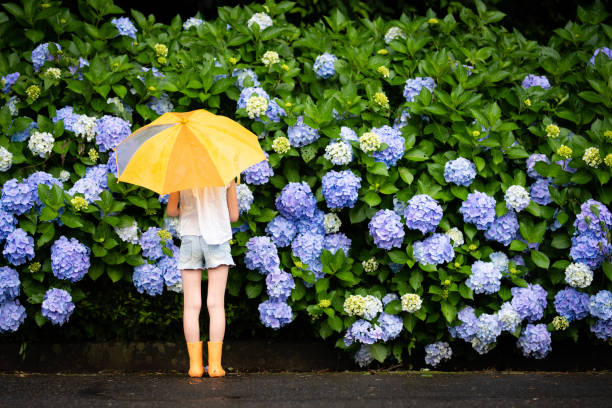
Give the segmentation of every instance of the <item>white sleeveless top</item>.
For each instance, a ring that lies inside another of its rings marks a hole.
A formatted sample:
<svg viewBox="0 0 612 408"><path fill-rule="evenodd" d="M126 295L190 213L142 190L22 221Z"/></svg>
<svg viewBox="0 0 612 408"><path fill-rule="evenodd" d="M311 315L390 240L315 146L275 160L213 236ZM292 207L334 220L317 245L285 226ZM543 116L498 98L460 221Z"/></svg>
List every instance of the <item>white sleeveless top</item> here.
<svg viewBox="0 0 612 408"><path fill-rule="evenodd" d="M224 187L203 187L180 191L179 209L179 233L181 236L188 235L197 235L202 236L206 244L213 245L224 243L232 238L232 232L227 201L227 192L229 185Z"/></svg>

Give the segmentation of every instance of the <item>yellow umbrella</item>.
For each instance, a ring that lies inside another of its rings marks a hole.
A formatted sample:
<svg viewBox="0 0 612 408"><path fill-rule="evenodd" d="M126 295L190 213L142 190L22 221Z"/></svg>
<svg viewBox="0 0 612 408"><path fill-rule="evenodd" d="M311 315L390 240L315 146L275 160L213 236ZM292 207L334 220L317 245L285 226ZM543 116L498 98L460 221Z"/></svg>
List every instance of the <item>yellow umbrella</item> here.
<svg viewBox="0 0 612 408"><path fill-rule="evenodd" d="M188 112L168 112L134 132L119 144L114 150L117 163L117 180L148 188L160 194L165 194L186 189L208 186L225 186L243 170L266 159L256 135L230 118L201 109Z"/></svg>

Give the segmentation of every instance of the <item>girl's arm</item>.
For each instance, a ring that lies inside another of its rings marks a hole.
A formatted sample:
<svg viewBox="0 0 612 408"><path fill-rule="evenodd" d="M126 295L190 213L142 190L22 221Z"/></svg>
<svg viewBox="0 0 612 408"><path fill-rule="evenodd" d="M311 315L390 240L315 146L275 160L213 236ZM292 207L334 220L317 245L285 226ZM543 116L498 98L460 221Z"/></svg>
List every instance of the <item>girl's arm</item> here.
<svg viewBox="0 0 612 408"><path fill-rule="evenodd" d="M239 216L238 203L236 189L236 184L234 180L231 180L230 186L227 190L227 201L230 219L231 222L235 222L238 220Z"/></svg>
<svg viewBox="0 0 612 408"><path fill-rule="evenodd" d="M180 196L180 192L174 192L170 194L168 201L166 212L167 215L171 217L175 217L179 216L179 211L178 204Z"/></svg>

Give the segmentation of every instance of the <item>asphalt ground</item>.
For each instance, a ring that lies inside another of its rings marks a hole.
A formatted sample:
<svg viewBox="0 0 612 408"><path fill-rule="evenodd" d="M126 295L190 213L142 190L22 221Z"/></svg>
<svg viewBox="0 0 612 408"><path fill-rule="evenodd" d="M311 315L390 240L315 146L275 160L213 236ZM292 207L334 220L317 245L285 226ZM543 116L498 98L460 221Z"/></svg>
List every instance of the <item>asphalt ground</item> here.
<svg viewBox="0 0 612 408"><path fill-rule="evenodd" d="M263 407L267 408L288 407L420 407L451 407L455 408L480 407L612 407L612 372L605 371L581 372L502 372L496 371L449 373L426 371L406 372L343 372L230 374L223 378L191 378L183 373L156 373L152 372L130 373L105 372L81 374L0 373L0 407L26 407L148 407Z"/></svg>

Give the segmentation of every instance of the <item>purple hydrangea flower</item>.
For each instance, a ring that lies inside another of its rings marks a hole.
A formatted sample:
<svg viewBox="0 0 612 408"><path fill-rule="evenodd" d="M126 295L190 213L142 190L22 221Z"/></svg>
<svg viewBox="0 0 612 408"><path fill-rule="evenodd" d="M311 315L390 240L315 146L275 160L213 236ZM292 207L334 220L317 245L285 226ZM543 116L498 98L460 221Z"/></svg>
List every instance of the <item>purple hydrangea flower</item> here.
<svg viewBox="0 0 612 408"><path fill-rule="evenodd" d="M277 269L269 273L266 278L267 295L273 300L286 301L295 287L295 283L292 274Z"/></svg>
<svg viewBox="0 0 612 408"><path fill-rule="evenodd" d="M381 327L373 324L363 319L359 319L349 327L344 338L344 342L346 346L350 346L355 340L363 344L372 344L383 338L383 331Z"/></svg>
<svg viewBox="0 0 612 408"><path fill-rule="evenodd" d="M74 132L74 128L75 124L79 118L79 115L73 112L73 107L68 105L56 111L56 115L51 118L54 124L55 124L61 120L63 121L64 129L68 131Z"/></svg>
<svg viewBox="0 0 612 408"><path fill-rule="evenodd" d="M0 208L0 242L4 241L9 234L14 231L17 225L17 220L13 214L6 211Z"/></svg>
<svg viewBox="0 0 612 408"><path fill-rule="evenodd" d="M592 57L590 58L589 63L590 65L594 65L595 61L595 58L600 52L606 55L610 59L612 59L612 51L610 48L606 47L600 47L602 48L597 48L594 52Z"/></svg>
<svg viewBox="0 0 612 408"><path fill-rule="evenodd" d="M303 123L303 116L298 116L296 123L288 128L287 135L291 146L296 147L301 147L310 144L319 139L320 136L317 129L315 129Z"/></svg>
<svg viewBox="0 0 612 408"><path fill-rule="evenodd" d="M7 301L0 304L0 333L7 332L15 332L24 321L26 316L26 312L25 307L20 304L19 300L15 299L14 301Z"/></svg>
<svg viewBox="0 0 612 408"><path fill-rule="evenodd" d="M265 113L269 120L276 123L280 122L282 116L288 116L283 108L279 106L276 100L270 100L267 109ZM257 118L256 121L261 121L261 119Z"/></svg>
<svg viewBox="0 0 612 408"><path fill-rule="evenodd" d="M166 93L163 93L160 98L152 97L144 104L151 109L159 115L169 112L174 111L174 106L171 101L169 97Z"/></svg>
<svg viewBox="0 0 612 408"><path fill-rule="evenodd" d="M478 230L486 230L495 219L495 209L496 203L494 198L486 194L476 190L475 192L468 194L467 199L462 204L460 211L463 216L464 222L475 224Z"/></svg>
<svg viewBox="0 0 612 408"><path fill-rule="evenodd" d="M13 72L15 73L11 73L4 76L0 79L0 85L4 82L4 86L2 90L3 93L7 94L9 93L12 86L18 79L21 73L17 72Z"/></svg>
<svg viewBox="0 0 612 408"><path fill-rule="evenodd" d="M611 247L606 238L598 238L592 234L579 234L573 236L571 240L572 244L570 250L570 256L576 263L584 263L592 269L596 269L600 267L605 258L609 257L611 251Z"/></svg>
<svg viewBox="0 0 612 408"><path fill-rule="evenodd" d="M326 232L325 230L324 221L325 213L317 208L315 208L312 216L308 217L304 217L295 221L295 225L297 229L297 233L302 233L309 232L319 234L324 236Z"/></svg>
<svg viewBox="0 0 612 408"><path fill-rule="evenodd" d="M20 291L20 283L19 276L18 272L14 269L5 265L0 268L0 304L5 302L14 300L19 295Z"/></svg>
<svg viewBox="0 0 612 408"><path fill-rule="evenodd" d="M539 86L544 89L550 89L550 84L546 76L538 76L533 74L529 74L523 79L522 83L522 87L526 89L535 86Z"/></svg>
<svg viewBox="0 0 612 408"><path fill-rule="evenodd" d="M7 212L11 213L18 216L28 212L33 206L35 202L31 186L26 182L19 182L14 178L5 182L2 188L2 192L0 200L1 208Z"/></svg>
<svg viewBox="0 0 612 408"><path fill-rule="evenodd" d="M546 295L547 297L547 292L538 284L528 284L528 287L512 287L511 292L513 297L511 303L513 307L518 313L521 318L531 322L541 319L547 304Z"/></svg>
<svg viewBox="0 0 612 408"><path fill-rule="evenodd" d="M71 282L76 282L81 280L87 273L90 266L90 254L91 250L86 246L82 244L75 238L68 239L63 235L55 241L51 248L51 265L53 274L59 279L65 279Z"/></svg>
<svg viewBox="0 0 612 408"><path fill-rule="evenodd" d="M339 171L331 170L322 177L322 192L327 204L328 208L343 208L347 207L352 208L357 200L358 196L358 191L361 186L361 178L355 175L352 171L348 170Z"/></svg>
<svg viewBox="0 0 612 408"><path fill-rule="evenodd" d="M3 254L9 263L16 266L21 265L34 258L34 239L30 236L21 228L17 228L7 236L3 252Z"/></svg>
<svg viewBox="0 0 612 408"><path fill-rule="evenodd" d="M247 267L252 270L258 270L260 273L265 275L279 268L280 262L276 247L269 237L263 236L256 236L249 239L249 240L246 244L245 263Z"/></svg>
<svg viewBox="0 0 612 408"><path fill-rule="evenodd" d="M261 303L258 308L260 315L260 321L267 327L277 329L291 322L293 318L292 309L288 304L282 301L270 299Z"/></svg>
<svg viewBox="0 0 612 408"><path fill-rule="evenodd" d="M106 165L107 167L107 172L117 176L118 169L117 168L117 163L116 158L114 152L113 152L109 154L109 158Z"/></svg>
<svg viewBox="0 0 612 408"><path fill-rule="evenodd" d="M111 19L111 23L116 27L120 35L127 36L136 40L137 38L136 36L137 30L136 28L129 18L125 17L121 17L119 18L115 18Z"/></svg>
<svg viewBox="0 0 612 408"><path fill-rule="evenodd" d="M462 157L460 157L454 160L447 161L444 168L444 177L446 182L462 186L469 186L473 181L477 173L474 163Z"/></svg>
<svg viewBox="0 0 612 408"><path fill-rule="evenodd" d="M449 332L453 338L459 338L469 343L476 333L478 329L478 319L475 315L473 307L467 306L458 312L457 317L461 324L453 327L449 327Z"/></svg>
<svg viewBox="0 0 612 408"><path fill-rule="evenodd" d="M129 122L121 118L110 115L105 115L101 118L96 120L96 142L101 152L105 152L114 149L121 142L131 134L131 127Z"/></svg>
<svg viewBox="0 0 612 408"><path fill-rule="evenodd" d="M554 300L554 305L556 310L559 315L566 318L570 322L576 320L581 320L589 315L589 295L578 291L570 286L556 293Z"/></svg>
<svg viewBox="0 0 612 408"><path fill-rule="evenodd" d="M55 288L51 288L45 293L41 308L42 315L54 325L62 325L67 322L74 310L75 306L73 302L70 293L62 289Z"/></svg>
<svg viewBox="0 0 612 408"><path fill-rule="evenodd" d="M337 61L337 57L334 55L326 52L317 56L315 60L313 65L313 69L317 77L325 79L332 77L335 73L335 62Z"/></svg>
<svg viewBox="0 0 612 408"><path fill-rule="evenodd" d="M334 254L340 249L342 249L345 255L348 255L351 245L351 239L347 237L344 233L336 233L327 235L324 239L323 248L329 251Z"/></svg>
<svg viewBox="0 0 612 408"><path fill-rule="evenodd" d="M476 326L476 332L471 340L473 348L480 354L485 354L492 348L492 344L496 342L498 337L502 331L502 326L496 314L483 314L479 316Z"/></svg>
<svg viewBox="0 0 612 408"><path fill-rule="evenodd" d="M401 159L404 154L405 148L405 140L400 131L387 125L385 125L379 128L373 128L372 131L380 136L380 141L388 145L385 149L373 152L372 155L376 162L382 162L386 164L387 168L391 166L395 166L398 160Z"/></svg>
<svg viewBox="0 0 612 408"><path fill-rule="evenodd" d="M535 202L540 205L548 205L553 201L550 193L548 188L551 183L548 179L540 178L533 183L530 189L530 193L531 199Z"/></svg>
<svg viewBox="0 0 612 408"><path fill-rule="evenodd" d="M526 159L527 170L527 174L531 177L536 179L545 178L537 172L534 167L537 162L541 161L547 164L551 164L549 160L545 154L532 154Z"/></svg>
<svg viewBox="0 0 612 408"><path fill-rule="evenodd" d="M441 220L443 215L442 207L433 198L426 194L420 194L412 197L408 202L408 204L404 211L404 216L407 228L414 229L421 231L424 234L428 232L433 232Z"/></svg>
<svg viewBox="0 0 612 408"><path fill-rule="evenodd" d="M606 238L611 228L612 230L612 215L606 206L594 199L589 199L581 205L581 212L577 214L574 226L578 234L591 234L598 238Z"/></svg>
<svg viewBox="0 0 612 408"><path fill-rule="evenodd" d="M404 87L403 94L407 102L413 102L420 93L423 87L427 88L432 94L435 87L436 89L436 84L433 78L429 77L416 77L413 79L407 79Z"/></svg>
<svg viewBox="0 0 612 408"><path fill-rule="evenodd" d="M150 227L143 233L139 239L139 243L142 249L142 255L146 258L153 260L156 260L164 256L162 248L163 245L161 239L158 234L161 228L155 227Z"/></svg>
<svg viewBox="0 0 612 408"><path fill-rule="evenodd" d="M598 319L590 328L591 332L593 332L596 336L598 338L602 340L607 341L612 338L612 319L604 320ZM0 325L2 324L0 320ZM1 316L1 311L0 314Z"/></svg>
<svg viewBox="0 0 612 408"><path fill-rule="evenodd" d="M425 363L434 367L440 364L441 361L450 359L452 355L452 350L450 347L449 343L439 341L425 346Z"/></svg>
<svg viewBox="0 0 612 408"><path fill-rule="evenodd" d="M146 263L135 267L132 277L133 283L139 293L147 293L148 295L155 296L161 294L163 291L164 285L164 281L162 273L162 270L153 264Z"/></svg>
<svg viewBox="0 0 612 408"><path fill-rule="evenodd" d="M400 316L389 314L382 312L378 318L378 322L382 331L381 340L385 342L392 340L398 337L403 328L403 320Z"/></svg>
<svg viewBox="0 0 612 408"><path fill-rule="evenodd" d="M374 240L375 245L379 248L388 250L401 247L405 233L401 222L401 218L393 211L385 209L380 209L374 216L368 225L369 231Z"/></svg>
<svg viewBox="0 0 612 408"><path fill-rule="evenodd" d="M182 277L181 270L178 269L177 265L177 261L179 253L179 248L175 245L171 243L166 244L173 251L173 256L165 256L158 260L156 265L162 273L163 280L168 290L175 292L181 292L182 288Z"/></svg>
<svg viewBox="0 0 612 408"><path fill-rule="evenodd" d="M552 350L550 345L551 343L551 337L550 333L547 329L545 324L527 324L517 342L517 346L522 350L525 357L533 357L537 359L542 359Z"/></svg>
<svg viewBox="0 0 612 408"><path fill-rule="evenodd" d="M499 218L498 216L493 223L491 223L485 233L485 239L496 241L506 246L508 246L516 237L519 227L517 218L514 212L510 211Z"/></svg>
<svg viewBox="0 0 612 408"><path fill-rule="evenodd" d="M454 257L455 253L449 238L447 235L440 233L436 233L422 241L415 241L413 244L413 254L416 261L423 265L431 264L436 265L451 261Z"/></svg>
<svg viewBox="0 0 612 408"><path fill-rule="evenodd" d="M474 293L481 294L479 293L491 294L496 293L500 288L502 275L500 270L494 263L490 262L476 261L471 268L472 273L471 274L466 281L465 284L474 291Z"/></svg>
<svg viewBox="0 0 612 408"><path fill-rule="evenodd" d="M48 48L49 42L40 44L32 51L31 58L33 65L34 71L38 72L43 65L45 61L52 61L54 57L51 54ZM61 45L54 43L57 49L61 51Z"/></svg>
<svg viewBox="0 0 612 408"><path fill-rule="evenodd" d="M245 182L249 184L260 185L267 183L270 177L274 176L274 172L267 159L265 160L260 162L245 169L242 173ZM269 154L265 153L266 157L267 158Z"/></svg>
<svg viewBox="0 0 612 408"><path fill-rule="evenodd" d="M316 205L316 200L309 186L306 182L296 183L298 182L289 182L282 190L275 203L278 211L286 218L292 220L297 220L304 217L312 218Z"/></svg>
<svg viewBox="0 0 612 408"><path fill-rule="evenodd" d="M291 244L291 242L297 234L297 229L294 223L286 218L280 215L278 215L270 221L267 225L265 230L266 234L270 235L274 243L278 247L285 247Z"/></svg>
<svg viewBox="0 0 612 408"><path fill-rule="evenodd" d="M607 290L600 290L597 294L590 296L589 301L589 311L592 316L605 320L609 320L612 319L612 293Z"/></svg>
<svg viewBox="0 0 612 408"><path fill-rule="evenodd" d="M319 259L323 246L324 240L324 236L319 234L308 232L303 233L298 233L291 245L293 255L299 258L302 263L310 264L312 260Z"/></svg>

